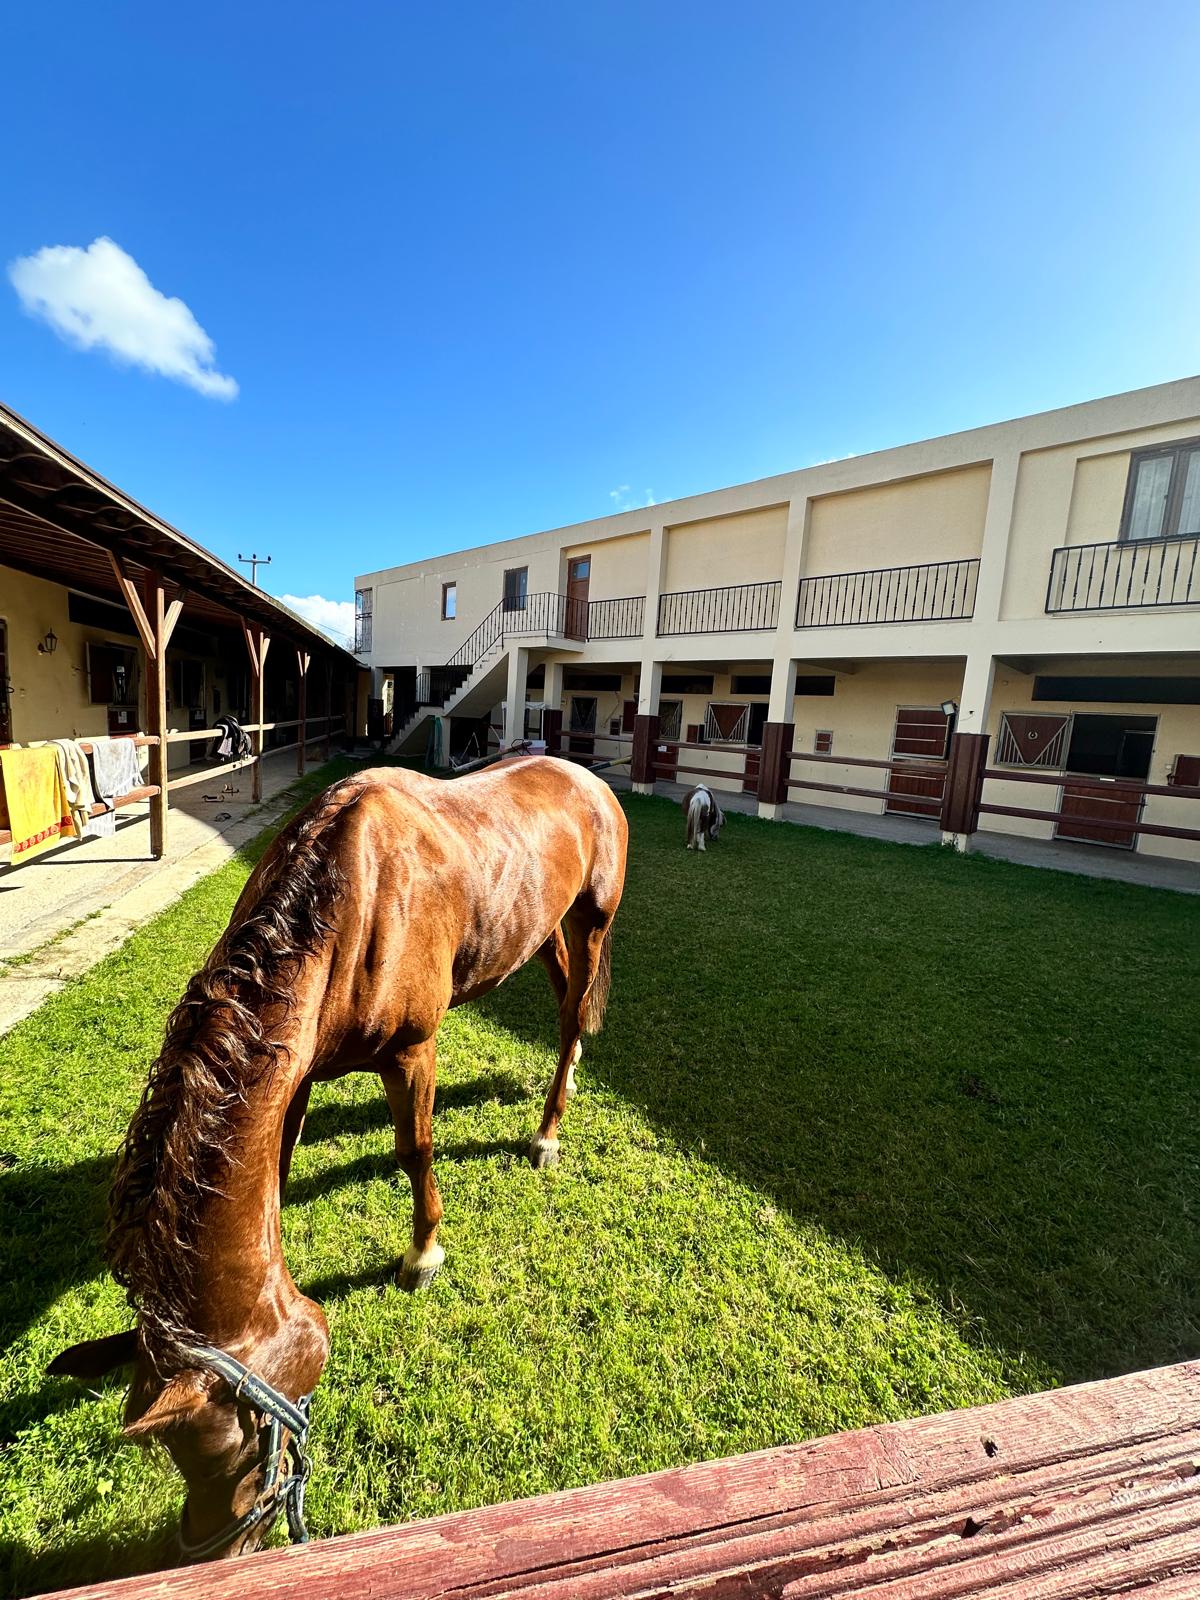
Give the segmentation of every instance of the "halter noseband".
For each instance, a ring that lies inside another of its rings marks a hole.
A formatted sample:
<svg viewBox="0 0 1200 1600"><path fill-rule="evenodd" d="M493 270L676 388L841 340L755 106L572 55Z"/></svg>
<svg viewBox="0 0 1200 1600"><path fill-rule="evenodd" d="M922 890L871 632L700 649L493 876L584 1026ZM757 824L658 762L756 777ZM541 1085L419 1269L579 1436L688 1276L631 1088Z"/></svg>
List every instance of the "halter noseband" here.
<svg viewBox="0 0 1200 1600"><path fill-rule="evenodd" d="M311 1394L292 1402L230 1354L215 1346L184 1346L184 1354L198 1366L219 1374L233 1389L235 1396L261 1412L268 1420L268 1439L264 1485L250 1510L207 1539L193 1543L184 1536L181 1523L178 1539L181 1552L188 1559L203 1559L265 1521L272 1522L283 1504L292 1543L308 1543L308 1534L304 1519L304 1496L311 1465L304 1449L308 1428ZM285 1452L283 1437L285 1428L290 1436ZM290 1470L285 1473L285 1454L289 1459Z"/></svg>

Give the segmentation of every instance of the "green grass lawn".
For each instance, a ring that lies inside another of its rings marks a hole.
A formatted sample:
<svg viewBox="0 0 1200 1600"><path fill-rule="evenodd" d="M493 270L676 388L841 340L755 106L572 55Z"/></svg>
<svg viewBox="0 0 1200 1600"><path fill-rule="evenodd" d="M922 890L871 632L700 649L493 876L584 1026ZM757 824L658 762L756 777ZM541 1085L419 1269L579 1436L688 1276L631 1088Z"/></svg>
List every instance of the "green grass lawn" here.
<svg viewBox="0 0 1200 1600"><path fill-rule="evenodd" d="M320 1536L769 1445L1195 1355L1200 1344L1196 1224L1200 1183L1200 899L732 816L719 845L703 857L684 853L678 808L632 797L630 875L615 934L613 994L606 1031L588 1044L557 1170L536 1174L522 1159L553 1064L555 1025L549 983L536 965L443 1026L435 1133L448 1263L430 1292L410 1298L389 1283L409 1236L410 1192L393 1168L390 1127L378 1082L366 1076L317 1089L284 1214L285 1249L298 1283L326 1306L334 1343L315 1406L310 1526ZM154 1565L166 1558L182 1491L165 1458L119 1442L120 1385L93 1396L42 1371L63 1344L127 1326L128 1312L99 1255L109 1168L172 1004L224 925L249 865L235 859L0 1042L0 1240L5 1348L0 1406L0 1590L21 1593Z"/></svg>

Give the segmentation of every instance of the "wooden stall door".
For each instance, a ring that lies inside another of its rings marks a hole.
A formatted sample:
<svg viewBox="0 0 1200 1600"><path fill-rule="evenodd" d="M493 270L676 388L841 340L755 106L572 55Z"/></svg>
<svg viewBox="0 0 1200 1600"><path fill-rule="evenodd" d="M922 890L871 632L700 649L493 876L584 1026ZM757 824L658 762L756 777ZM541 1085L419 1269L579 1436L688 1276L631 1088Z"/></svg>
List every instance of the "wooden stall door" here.
<svg viewBox="0 0 1200 1600"><path fill-rule="evenodd" d="M900 707L897 712L892 754L894 760L929 763L945 761L950 719L940 708L918 707ZM910 776L901 772L891 772L884 806L887 812L936 819L940 816L945 786L945 776Z"/></svg>
<svg viewBox="0 0 1200 1600"><path fill-rule="evenodd" d="M1140 816L1143 797L1120 791L1102 780L1087 781L1069 780L1063 784L1060 819L1055 826L1055 838L1090 843L1128 850L1135 848L1137 834L1124 824L1136 823ZM1072 820L1080 815L1106 818L1105 826Z"/></svg>
<svg viewBox="0 0 1200 1600"><path fill-rule="evenodd" d="M588 612L590 581L590 555L571 559L568 564L567 611L564 631L567 637L583 640L588 636Z"/></svg>

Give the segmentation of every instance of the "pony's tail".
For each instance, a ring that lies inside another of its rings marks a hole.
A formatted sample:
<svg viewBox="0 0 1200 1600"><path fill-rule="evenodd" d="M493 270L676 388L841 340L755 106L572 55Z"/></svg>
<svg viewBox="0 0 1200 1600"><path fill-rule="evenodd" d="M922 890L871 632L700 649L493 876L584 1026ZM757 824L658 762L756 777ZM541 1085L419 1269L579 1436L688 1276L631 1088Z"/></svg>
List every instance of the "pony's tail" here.
<svg viewBox="0 0 1200 1600"><path fill-rule="evenodd" d="M603 938L595 975L584 1004L584 1031L589 1034L597 1034L602 1028L611 986L611 961L612 927L611 922Z"/></svg>

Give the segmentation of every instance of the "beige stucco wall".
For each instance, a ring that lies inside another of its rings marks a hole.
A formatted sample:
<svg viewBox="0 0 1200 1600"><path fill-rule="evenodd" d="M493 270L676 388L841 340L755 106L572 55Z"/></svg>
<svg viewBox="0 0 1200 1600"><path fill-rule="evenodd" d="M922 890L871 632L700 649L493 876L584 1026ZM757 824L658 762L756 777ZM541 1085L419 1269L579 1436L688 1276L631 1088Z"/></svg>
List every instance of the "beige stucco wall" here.
<svg viewBox="0 0 1200 1600"><path fill-rule="evenodd" d="M1058 546L1108 542L1117 540L1132 450L1200 433L1200 421L1190 419L1176 424L1026 453L1021 460L1011 529L1007 547L1001 616L1004 620L1043 618L1053 550Z"/></svg>
<svg viewBox="0 0 1200 1600"><path fill-rule="evenodd" d="M789 508L784 504L735 515L711 518L672 526L666 530L666 558L663 591L668 592L772 581L781 578Z"/></svg>
<svg viewBox="0 0 1200 1600"><path fill-rule="evenodd" d="M991 473L990 462L960 470L938 473L819 498L812 502L803 568L804 575L809 576L976 557L980 551Z"/></svg>
<svg viewBox="0 0 1200 1600"><path fill-rule="evenodd" d="M13 741L20 743L54 737L84 737L107 733L107 706L89 704L86 642L111 643L127 650L137 644L129 636L71 622L68 617L68 593L65 588L0 566L0 619L7 624ZM39 655L37 645L51 628L59 641L53 654ZM135 682L140 681L140 660L135 667Z"/></svg>
<svg viewBox="0 0 1200 1600"><path fill-rule="evenodd" d="M591 558L589 601L624 598L646 594L647 568L650 546L650 535L647 530L622 537L593 543L586 542L567 546L563 551L561 591L566 592L568 564L572 558L589 554Z"/></svg>

